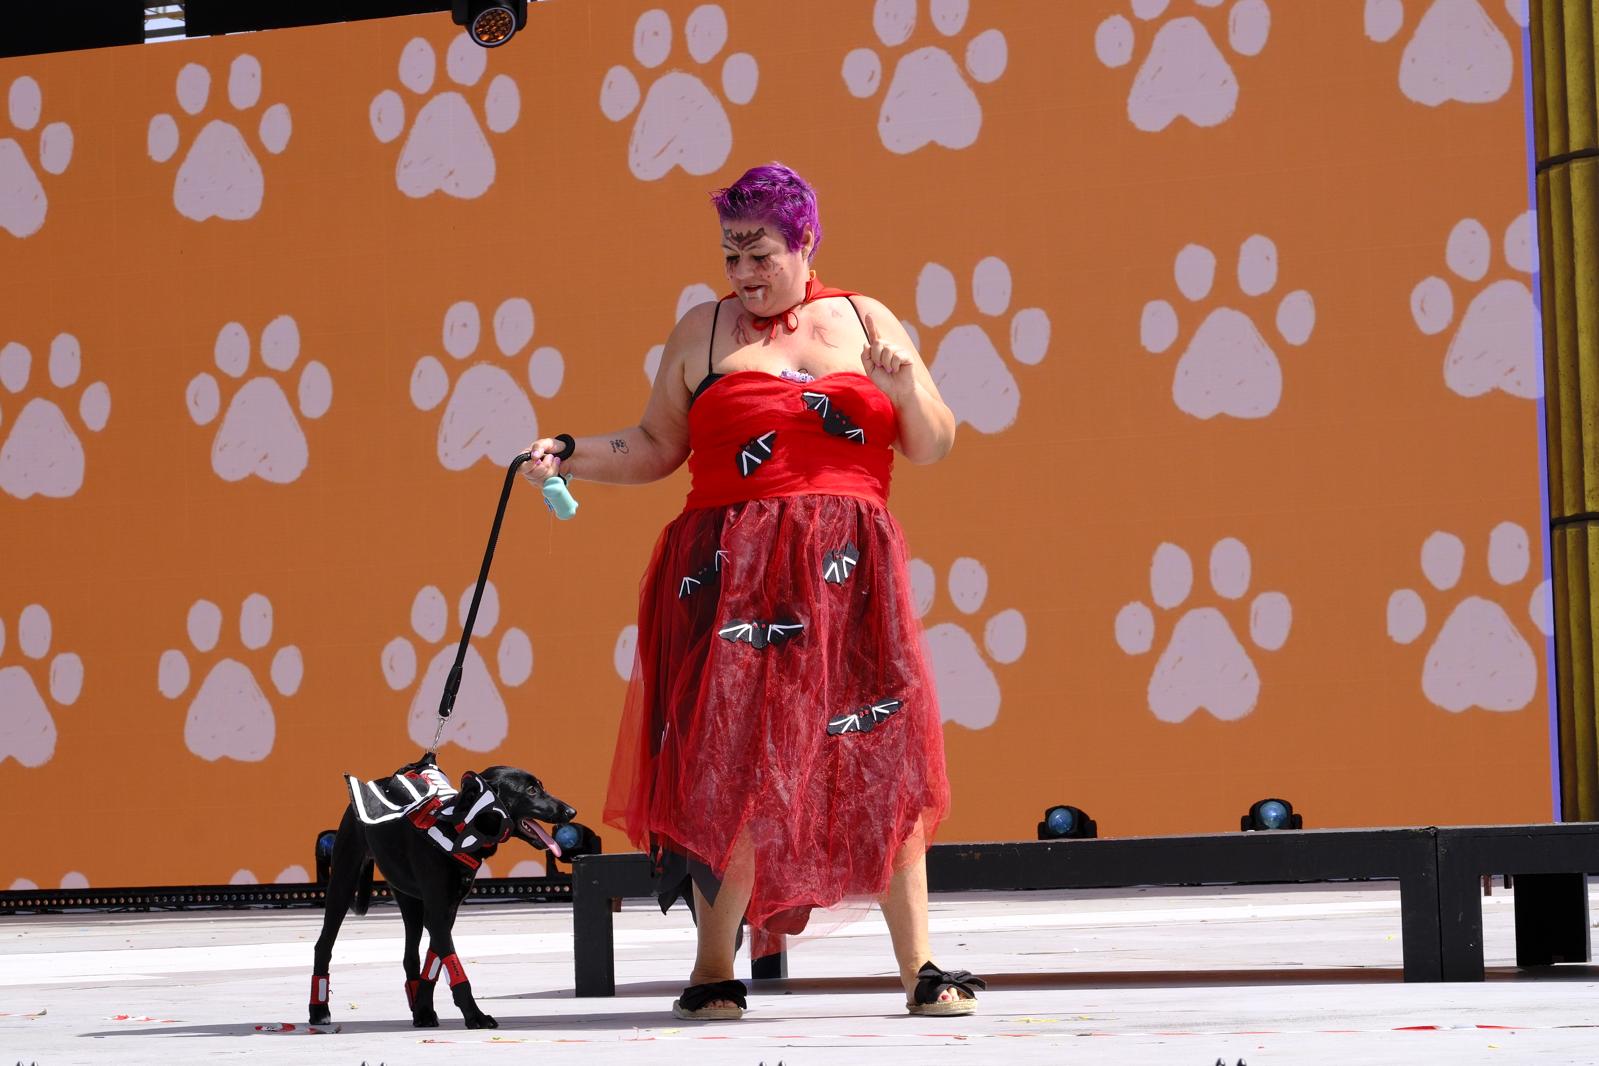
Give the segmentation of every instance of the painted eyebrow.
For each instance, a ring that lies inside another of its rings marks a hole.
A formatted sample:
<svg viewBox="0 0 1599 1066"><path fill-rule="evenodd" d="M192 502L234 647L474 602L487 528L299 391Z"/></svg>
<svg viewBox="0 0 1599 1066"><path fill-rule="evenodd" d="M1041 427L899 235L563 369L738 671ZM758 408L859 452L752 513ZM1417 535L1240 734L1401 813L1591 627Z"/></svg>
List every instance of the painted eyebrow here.
<svg viewBox="0 0 1599 1066"><path fill-rule="evenodd" d="M746 231L740 232L724 229L724 245L731 245L740 250L745 250L762 238L767 236L764 226L752 231Z"/></svg>

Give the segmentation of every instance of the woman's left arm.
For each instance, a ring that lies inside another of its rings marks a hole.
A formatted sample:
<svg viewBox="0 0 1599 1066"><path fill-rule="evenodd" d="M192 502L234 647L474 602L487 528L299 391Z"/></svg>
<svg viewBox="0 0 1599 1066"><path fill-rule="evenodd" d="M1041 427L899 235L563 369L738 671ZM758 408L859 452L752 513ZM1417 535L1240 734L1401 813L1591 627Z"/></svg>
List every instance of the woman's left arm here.
<svg viewBox="0 0 1599 1066"><path fill-rule="evenodd" d="M910 462L921 464L936 462L946 456L954 442L956 422L953 414L942 398L920 355L897 317L879 301L862 296L858 298L868 342L863 346L862 361L866 373L894 404L899 424L899 437L895 445Z"/></svg>

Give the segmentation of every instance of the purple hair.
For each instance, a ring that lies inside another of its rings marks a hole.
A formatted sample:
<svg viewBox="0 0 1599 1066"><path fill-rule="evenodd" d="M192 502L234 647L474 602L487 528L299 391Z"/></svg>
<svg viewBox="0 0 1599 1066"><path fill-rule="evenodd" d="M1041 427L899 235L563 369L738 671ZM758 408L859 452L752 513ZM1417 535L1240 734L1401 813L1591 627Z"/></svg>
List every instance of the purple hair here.
<svg viewBox="0 0 1599 1066"><path fill-rule="evenodd" d="M822 234L815 189L794 170L780 163L775 162L749 169L733 184L712 194L711 199L722 222L744 219L771 221L784 238L790 251L797 251L803 246L805 228L810 228L812 235L811 258L821 244Z"/></svg>

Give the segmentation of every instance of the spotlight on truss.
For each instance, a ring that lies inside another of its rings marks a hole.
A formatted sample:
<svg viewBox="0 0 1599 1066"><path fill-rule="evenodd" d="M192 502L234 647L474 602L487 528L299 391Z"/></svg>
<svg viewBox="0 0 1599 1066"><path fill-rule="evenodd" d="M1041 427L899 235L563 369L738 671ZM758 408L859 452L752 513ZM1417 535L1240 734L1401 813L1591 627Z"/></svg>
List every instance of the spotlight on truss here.
<svg viewBox="0 0 1599 1066"><path fill-rule="evenodd" d="M455 24L465 27L470 38L477 44L486 48L498 47L509 41L515 33L527 25L527 0L453 0L452 17Z"/></svg>

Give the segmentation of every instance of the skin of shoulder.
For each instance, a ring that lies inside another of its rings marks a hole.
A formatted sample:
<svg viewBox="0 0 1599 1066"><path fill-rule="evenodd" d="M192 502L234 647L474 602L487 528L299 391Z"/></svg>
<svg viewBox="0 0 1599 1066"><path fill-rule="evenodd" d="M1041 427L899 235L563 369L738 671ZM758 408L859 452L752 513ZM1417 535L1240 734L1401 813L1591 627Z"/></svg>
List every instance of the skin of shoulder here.
<svg viewBox="0 0 1599 1066"><path fill-rule="evenodd" d="M871 317L881 339L907 351L916 357L916 362L921 363L920 353L896 314L882 302L863 293L851 297L863 318L867 316Z"/></svg>
<svg viewBox="0 0 1599 1066"><path fill-rule="evenodd" d="M692 308L678 321L665 345L650 396L639 424L668 460L674 456L679 463L688 450L687 416L693 387L704 374L703 366L710 341L711 322L717 303L708 301ZM692 385L687 381L691 374L695 375Z"/></svg>
<svg viewBox="0 0 1599 1066"><path fill-rule="evenodd" d="M707 301L691 308L677 323L667 341L662 356L661 373L670 367L676 379L684 384L684 410L687 410L687 399L707 371L713 321L716 317L717 301Z"/></svg>

